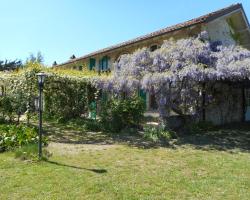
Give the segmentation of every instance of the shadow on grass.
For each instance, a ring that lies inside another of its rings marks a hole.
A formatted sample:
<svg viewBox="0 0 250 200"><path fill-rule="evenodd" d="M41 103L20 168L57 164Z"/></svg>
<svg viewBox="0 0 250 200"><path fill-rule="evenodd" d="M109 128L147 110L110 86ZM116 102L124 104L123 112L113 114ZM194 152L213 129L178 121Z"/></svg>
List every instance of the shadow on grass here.
<svg viewBox="0 0 250 200"><path fill-rule="evenodd" d="M227 151L231 152L233 151L250 152L250 123L233 123L223 126L217 127L212 131L210 131L202 133L190 135L184 135L180 136L175 144L176 145L180 146L185 145L190 145L197 149L208 150L214 150Z"/></svg>
<svg viewBox="0 0 250 200"><path fill-rule="evenodd" d="M157 148L159 145L152 142L144 139L142 135L136 134L117 134L113 133L113 134L101 132L94 132L82 130L82 131L65 128L61 125L59 126L55 124L51 125L52 124L47 124L45 128L46 133L49 137L51 141L59 143L74 144L85 144L106 145L116 144L118 143L136 147L141 148Z"/></svg>
<svg viewBox="0 0 250 200"><path fill-rule="evenodd" d="M44 123L44 131L46 135L50 138L50 141L61 143L74 144L113 144L112 138L107 135L100 132L88 132L82 127L78 125L79 126L74 127L62 124L55 123L51 122Z"/></svg>
<svg viewBox="0 0 250 200"><path fill-rule="evenodd" d="M53 142L73 144L92 144L103 145L119 143L120 144L125 144L134 147L147 149L150 148L157 148L161 147L170 148L175 148L187 146L191 146L196 149L207 150L234 151L250 152L250 123L239 123L229 124L225 126L217 127L212 131L205 132L197 134L178 134L178 139L173 140L166 142L159 142L157 143L144 139L142 135L136 134L132 135L126 134L113 134L113 135L100 132L88 132L83 129L79 126L75 128L70 128L65 125L53 123L45 123L45 129L47 134Z"/></svg>
<svg viewBox="0 0 250 200"><path fill-rule="evenodd" d="M60 166L72 168L77 169L90 171L96 173L102 174L103 173L107 173L107 170L105 169L92 169L84 168L76 166L69 165L60 163L53 161L51 161L47 160L46 162L51 164Z"/></svg>

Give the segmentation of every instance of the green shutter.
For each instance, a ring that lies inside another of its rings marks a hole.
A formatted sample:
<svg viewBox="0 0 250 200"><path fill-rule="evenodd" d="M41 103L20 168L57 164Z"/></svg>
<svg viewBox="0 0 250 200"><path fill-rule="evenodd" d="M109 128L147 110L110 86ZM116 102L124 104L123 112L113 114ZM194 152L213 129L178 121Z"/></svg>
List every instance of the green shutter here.
<svg viewBox="0 0 250 200"><path fill-rule="evenodd" d="M100 59L99 62L99 70L102 70L102 59Z"/></svg>
<svg viewBox="0 0 250 200"><path fill-rule="evenodd" d="M108 69L108 65L109 57L108 56L104 56L101 61L101 70L105 71L106 70Z"/></svg>
<svg viewBox="0 0 250 200"><path fill-rule="evenodd" d="M99 60L99 70L104 71L106 71L108 68L109 57L107 56L105 56L100 59Z"/></svg>
<svg viewBox="0 0 250 200"><path fill-rule="evenodd" d="M95 119L96 121L97 108L96 110L97 106L96 108L96 102L94 101L93 100L89 106L90 116L91 119Z"/></svg>
<svg viewBox="0 0 250 200"><path fill-rule="evenodd" d="M89 63L89 70L91 70L95 67L96 61L94 58L90 58Z"/></svg>
<svg viewBox="0 0 250 200"><path fill-rule="evenodd" d="M106 69L107 71L109 67L108 63L109 65L109 61L110 59L107 55L106 58Z"/></svg>
<svg viewBox="0 0 250 200"><path fill-rule="evenodd" d="M139 95L142 99L144 102L145 108L146 106L146 92L144 90L140 89L139 91Z"/></svg>
<svg viewBox="0 0 250 200"><path fill-rule="evenodd" d="M108 62L108 57L106 55L104 58L104 70L107 70Z"/></svg>
<svg viewBox="0 0 250 200"><path fill-rule="evenodd" d="M106 70L106 57L105 55L102 59L102 70Z"/></svg>

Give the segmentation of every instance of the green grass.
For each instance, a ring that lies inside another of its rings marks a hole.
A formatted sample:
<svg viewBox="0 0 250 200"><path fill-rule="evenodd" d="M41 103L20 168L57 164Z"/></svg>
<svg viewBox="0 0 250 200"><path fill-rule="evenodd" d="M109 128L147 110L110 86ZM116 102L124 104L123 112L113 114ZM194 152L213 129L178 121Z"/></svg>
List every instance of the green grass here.
<svg viewBox="0 0 250 200"><path fill-rule="evenodd" d="M93 136L91 133L77 131L70 133L61 126L57 130L57 141L55 135L47 149L53 154L48 161L34 162L29 162L16 159L13 152L0 153L0 199L96 199L192 199L250 199L250 158L249 147L244 142L249 142L249 131L243 130L219 130L217 137L213 131L208 141L208 135L200 136L187 136L173 142L173 146L161 147L142 146L143 141L138 142L137 138L127 143L121 139L107 137L100 133ZM73 140L73 133L79 141ZM231 143L234 137L237 142ZM238 137L243 138L241 141Z"/></svg>
<svg viewBox="0 0 250 200"><path fill-rule="evenodd" d="M39 159L37 155L38 155L38 144L29 144L18 148L14 150L15 154L15 158L17 158L21 160L25 160L38 161ZM43 151L42 160L46 160L50 157L50 153L45 149Z"/></svg>

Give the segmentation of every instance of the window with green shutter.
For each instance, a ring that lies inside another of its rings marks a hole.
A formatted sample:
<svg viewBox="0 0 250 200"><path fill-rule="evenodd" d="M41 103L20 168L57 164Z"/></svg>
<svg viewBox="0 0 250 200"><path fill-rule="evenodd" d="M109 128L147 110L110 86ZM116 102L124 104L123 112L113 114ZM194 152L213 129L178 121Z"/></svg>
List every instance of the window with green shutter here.
<svg viewBox="0 0 250 200"><path fill-rule="evenodd" d="M99 70L104 71L108 70L109 68L109 57L108 56L104 56L103 58L99 60Z"/></svg>
<svg viewBox="0 0 250 200"><path fill-rule="evenodd" d="M145 108L146 106L146 98L147 100L146 96L146 92L144 90L140 89L138 93L139 93L139 97L141 97L144 102Z"/></svg>
<svg viewBox="0 0 250 200"><path fill-rule="evenodd" d="M108 68L108 57L106 56L104 57L103 58L103 70L107 70Z"/></svg>
<svg viewBox="0 0 250 200"><path fill-rule="evenodd" d="M89 70L93 70L94 66L95 68L96 60L94 58L90 58L89 63Z"/></svg>
<svg viewBox="0 0 250 200"><path fill-rule="evenodd" d="M107 58L105 57L103 57L102 62L102 70L106 70L107 62Z"/></svg>
<svg viewBox="0 0 250 200"><path fill-rule="evenodd" d="M110 68L109 63L110 58L107 56L106 57L106 70L108 70Z"/></svg>
<svg viewBox="0 0 250 200"><path fill-rule="evenodd" d="M99 70L102 70L103 66L102 68L102 59L100 59L99 62Z"/></svg>

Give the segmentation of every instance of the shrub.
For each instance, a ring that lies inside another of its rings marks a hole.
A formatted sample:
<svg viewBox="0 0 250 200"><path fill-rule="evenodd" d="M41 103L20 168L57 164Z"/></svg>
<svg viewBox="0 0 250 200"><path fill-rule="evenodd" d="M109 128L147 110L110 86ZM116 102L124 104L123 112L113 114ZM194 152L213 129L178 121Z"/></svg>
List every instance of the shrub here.
<svg viewBox="0 0 250 200"><path fill-rule="evenodd" d="M137 97L131 97L127 99L118 99L112 98L102 105L100 116L100 120L102 125L105 130L113 132L120 132L122 129L130 127L138 127L141 122L143 118L143 114L145 110L145 106L143 101L141 98Z"/></svg>
<svg viewBox="0 0 250 200"><path fill-rule="evenodd" d="M38 137L37 130L34 128L29 127L22 125L15 125L11 124L9 125L3 124L1 125L0 126L0 150L3 151L9 150L12 149L29 144L33 144L38 142ZM43 144L45 145L47 144L47 140L44 136L43 138Z"/></svg>
<svg viewBox="0 0 250 200"><path fill-rule="evenodd" d="M4 117L0 116L0 124L6 123L6 121Z"/></svg>
<svg viewBox="0 0 250 200"><path fill-rule="evenodd" d="M197 134L204 133L204 132L213 130L215 128L213 124L211 123L213 122L202 121L198 122L190 123L190 124L186 126L186 129L189 134Z"/></svg>
<svg viewBox="0 0 250 200"><path fill-rule="evenodd" d="M161 126L152 126L148 125L144 127L144 138L145 138L152 141L153 142L161 142L159 141L167 142L172 139L177 138L177 136L175 132L171 130L167 130Z"/></svg>
<svg viewBox="0 0 250 200"><path fill-rule="evenodd" d="M4 96L0 97L0 111L2 112L3 116L8 116L9 120L11 121L13 117L13 115L14 109L12 104L13 100L12 102L13 99L9 96Z"/></svg>
<svg viewBox="0 0 250 200"><path fill-rule="evenodd" d="M44 92L44 100L45 102L44 113L49 116L61 118L60 119L62 122L70 119L79 117L83 114L86 114L88 109L88 102L91 102L93 99L93 94L95 89L88 84L84 79L81 81L70 78L71 77L50 76L46 81L46 89Z"/></svg>
<svg viewBox="0 0 250 200"><path fill-rule="evenodd" d="M24 114L26 110L26 104L24 96L21 92L17 92L15 95L13 94L6 96L4 96L0 97L0 111L2 114L4 119L6 115L7 117L8 115L9 121L12 121L15 115L17 115L17 119L18 123L21 115L22 114Z"/></svg>

